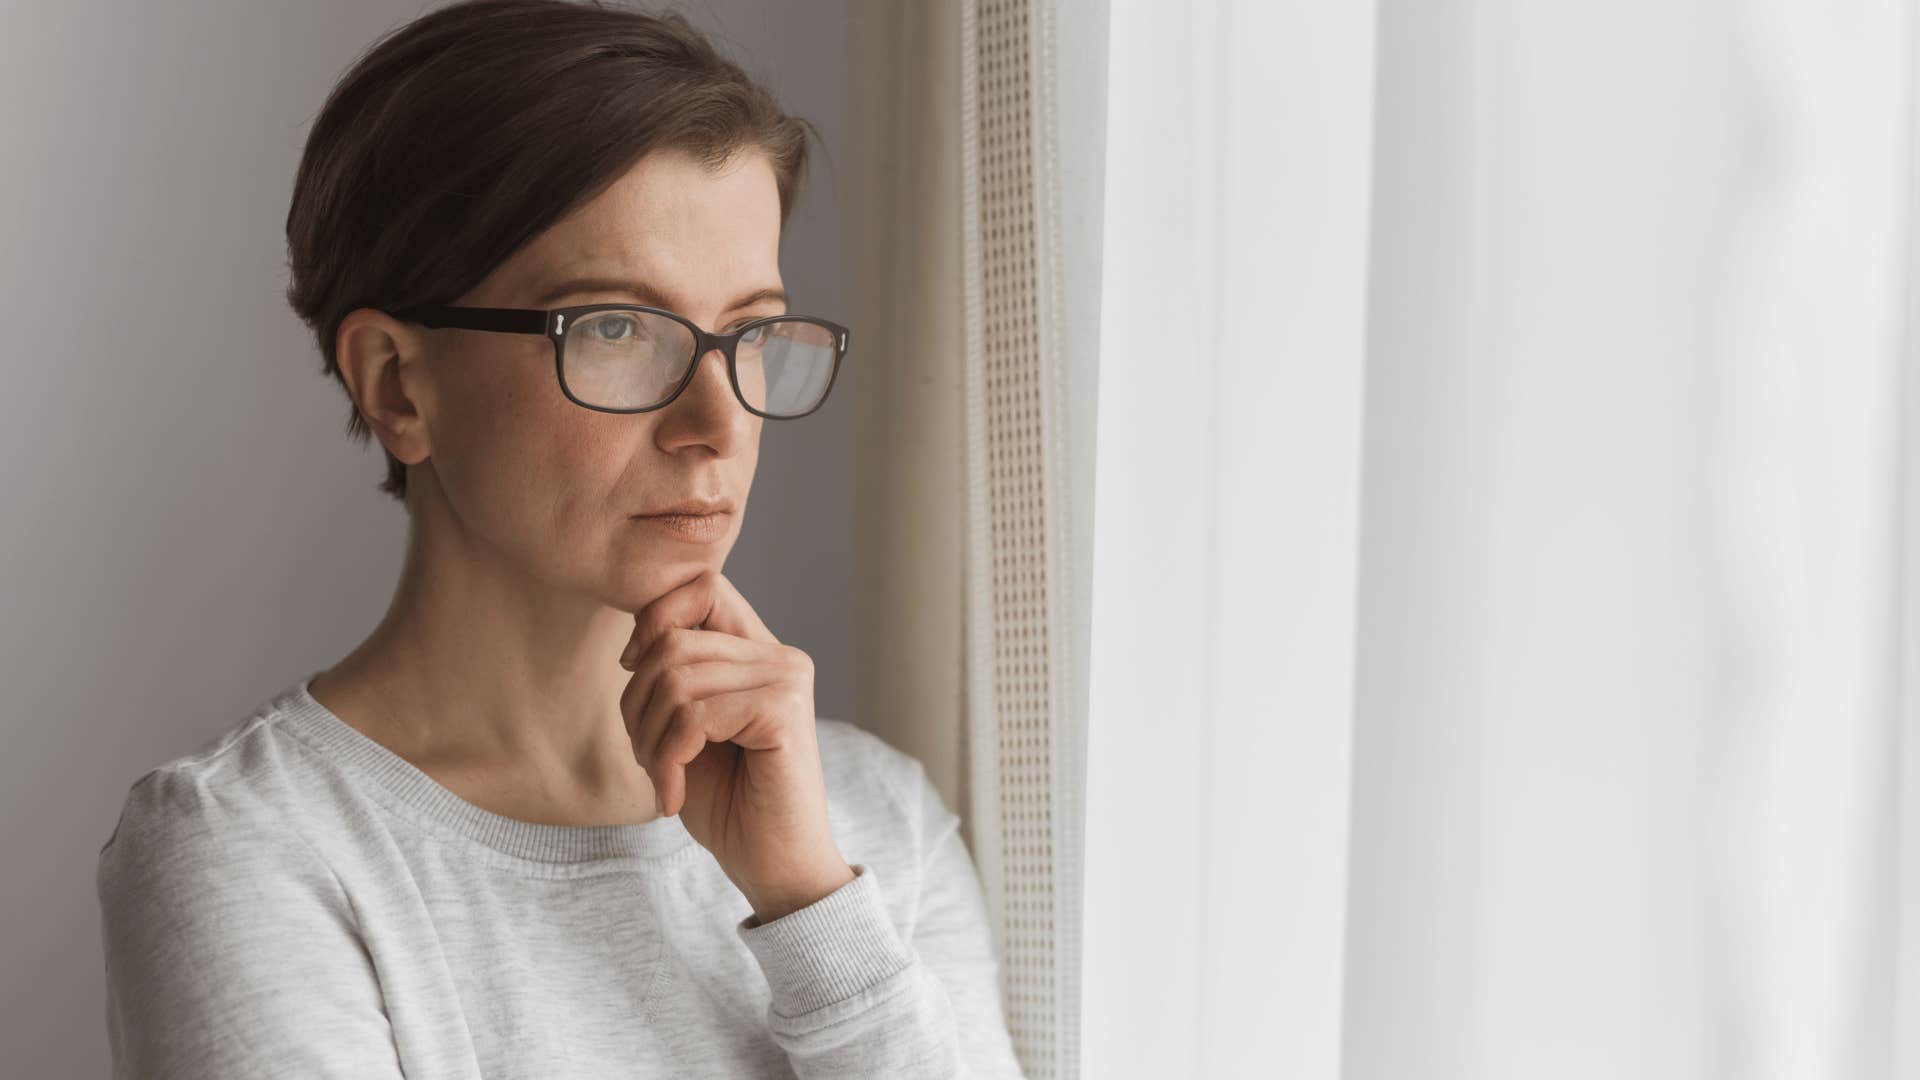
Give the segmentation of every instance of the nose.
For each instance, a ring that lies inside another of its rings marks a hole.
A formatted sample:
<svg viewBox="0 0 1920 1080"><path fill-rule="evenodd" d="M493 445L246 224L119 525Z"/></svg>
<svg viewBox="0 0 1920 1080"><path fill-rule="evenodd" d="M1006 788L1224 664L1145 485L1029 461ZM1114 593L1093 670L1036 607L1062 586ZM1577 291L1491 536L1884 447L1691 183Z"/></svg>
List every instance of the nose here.
<svg viewBox="0 0 1920 1080"><path fill-rule="evenodd" d="M694 371L680 394L663 410L655 436L662 448L670 452L684 445L702 443L711 446L720 457L729 456L736 451L741 440L752 436L758 418L744 408L732 386L724 353L716 347L697 358Z"/></svg>

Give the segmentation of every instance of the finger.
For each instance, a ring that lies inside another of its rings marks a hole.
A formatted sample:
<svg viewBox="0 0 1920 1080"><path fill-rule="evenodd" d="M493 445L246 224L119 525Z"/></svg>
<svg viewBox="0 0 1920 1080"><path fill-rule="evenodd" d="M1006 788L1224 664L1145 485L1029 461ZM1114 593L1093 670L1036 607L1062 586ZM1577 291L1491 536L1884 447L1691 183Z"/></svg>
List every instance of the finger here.
<svg viewBox="0 0 1920 1080"><path fill-rule="evenodd" d="M635 612L635 625L621 657L621 665L631 667L633 660L646 651L661 634L671 628L692 628L701 626L704 617L701 613L710 605L703 594L712 588L708 578L714 571L707 569L667 591Z"/></svg>
<svg viewBox="0 0 1920 1080"><path fill-rule="evenodd" d="M801 650L792 646L754 642L719 632L673 628L662 634L653 647L633 665L634 675L622 691L620 708L637 754L651 746L652 740L641 723L648 703L656 697L655 690L661 673L675 666L702 661L726 661L743 664L786 664L789 677L803 678L811 686L812 660Z"/></svg>
<svg viewBox="0 0 1920 1080"><path fill-rule="evenodd" d="M637 654L630 661L623 660L622 666L636 674L656 669L665 664L703 659L728 659L751 660L766 656L770 648L776 649L787 647L753 641L717 631L670 627L652 639L648 647Z"/></svg>
<svg viewBox="0 0 1920 1080"><path fill-rule="evenodd" d="M635 615L635 630L627 649L623 651L623 660L641 654L665 629L699 627L765 643L779 642L730 580L718 571L708 568L695 577L655 599Z"/></svg>
<svg viewBox="0 0 1920 1080"><path fill-rule="evenodd" d="M745 750L775 750L786 744L788 717L796 715L793 692L785 686L765 686L717 695L682 704L673 711L653 754L650 776L657 776L663 814L676 814L684 805L686 768L711 742L731 742Z"/></svg>
<svg viewBox="0 0 1920 1080"><path fill-rule="evenodd" d="M638 699L638 712L629 730L633 740L636 757L644 766L649 762L674 710L682 704L733 691L766 686L790 679L795 674L791 665L778 659L745 662L721 660L676 664L664 669L656 678L650 693Z"/></svg>
<svg viewBox="0 0 1920 1080"><path fill-rule="evenodd" d="M719 632L672 629L662 636L655 649L640 661L636 673L622 692L620 708L635 757L657 785L666 781L656 768L655 754L661 735L680 703L751 687L787 683L799 708L810 709L814 669L811 657L798 647L749 641Z"/></svg>
<svg viewBox="0 0 1920 1080"><path fill-rule="evenodd" d="M710 611L705 618L706 628L734 634L747 639L769 643L779 642L736 586L723 574L714 570L711 583Z"/></svg>

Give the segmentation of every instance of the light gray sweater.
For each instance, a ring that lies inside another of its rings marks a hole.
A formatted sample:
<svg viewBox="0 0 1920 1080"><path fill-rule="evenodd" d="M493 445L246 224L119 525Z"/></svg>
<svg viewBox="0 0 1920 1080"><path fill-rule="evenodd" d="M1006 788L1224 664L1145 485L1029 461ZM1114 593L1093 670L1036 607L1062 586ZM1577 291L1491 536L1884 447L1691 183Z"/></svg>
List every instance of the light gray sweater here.
<svg viewBox="0 0 1920 1080"><path fill-rule="evenodd" d="M950 812L915 759L843 720L816 721L833 834L858 876L831 895L765 925L676 815L637 825L555 826L513 820L468 803L329 711L306 691L311 676L280 692L196 753L167 762L135 781L100 857L97 880L107 972L107 1022L117 1077L541 1080L623 1077L1017 1077L979 880Z"/></svg>

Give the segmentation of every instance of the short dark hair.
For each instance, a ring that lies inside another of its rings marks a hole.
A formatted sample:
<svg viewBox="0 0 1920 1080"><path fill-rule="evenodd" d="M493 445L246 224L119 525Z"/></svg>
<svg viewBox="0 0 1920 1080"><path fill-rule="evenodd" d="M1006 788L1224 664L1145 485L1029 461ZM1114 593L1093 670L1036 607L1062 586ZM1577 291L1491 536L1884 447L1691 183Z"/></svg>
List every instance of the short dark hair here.
<svg viewBox="0 0 1920 1080"><path fill-rule="evenodd" d="M288 303L316 335L325 373L345 387L336 356L337 330L346 313L363 306L385 310L452 302L547 227L619 180L644 154L659 149L685 150L716 169L747 148L766 154L776 176L783 227L804 175L810 122L787 115L769 94L677 12L651 13L568 0L464 0L420 16L371 44L331 91L308 134L286 221L289 266ZM389 453L383 491L405 501L406 467ZM366 420L353 403L346 431L364 444L372 437Z"/></svg>

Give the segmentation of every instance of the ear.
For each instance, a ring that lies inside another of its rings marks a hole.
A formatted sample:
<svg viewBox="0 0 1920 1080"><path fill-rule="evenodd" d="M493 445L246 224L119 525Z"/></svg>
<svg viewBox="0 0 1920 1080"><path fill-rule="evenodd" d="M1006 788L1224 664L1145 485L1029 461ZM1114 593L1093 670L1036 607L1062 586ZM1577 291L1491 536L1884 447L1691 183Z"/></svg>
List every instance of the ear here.
<svg viewBox="0 0 1920 1080"><path fill-rule="evenodd" d="M431 456L431 437L421 404L430 385L421 359L425 343L418 330L374 308L359 308L345 315L336 335L337 360L343 381L359 413L389 454L411 466L425 461Z"/></svg>

